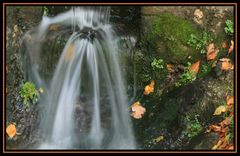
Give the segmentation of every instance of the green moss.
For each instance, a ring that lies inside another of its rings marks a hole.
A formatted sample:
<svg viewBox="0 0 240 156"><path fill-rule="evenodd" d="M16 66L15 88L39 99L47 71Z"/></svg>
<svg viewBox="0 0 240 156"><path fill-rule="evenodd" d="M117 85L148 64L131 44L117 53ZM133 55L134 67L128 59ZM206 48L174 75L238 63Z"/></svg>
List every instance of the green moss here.
<svg viewBox="0 0 240 156"><path fill-rule="evenodd" d="M194 119L189 119L191 118L187 115L184 119L184 122L186 126L186 128L184 132L189 138L191 138L197 135L201 132L202 132L203 128L202 124L201 124L197 118L200 115L196 115L195 114Z"/></svg>
<svg viewBox="0 0 240 156"><path fill-rule="evenodd" d="M28 82L24 83L21 87L20 92L21 99L22 97L23 99L24 104L28 107L30 106L30 102L36 103L39 96L38 90L36 88L34 84L30 82Z"/></svg>
<svg viewBox="0 0 240 156"><path fill-rule="evenodd" d="M166 13L158 16L152 21L152 25L150 29L150 31L146 36L148 37L146 37L149 42L157 43L157 41L161 40L165 45L167 49L167 51L163 53L164 60L165 59L170 60L178 62L182 62L186 61L186 59L190 58L194 60L196 60L195 58L200 56L198 52L192 48L187 45L187 43L191 35L192 34L198 37L201 33L199 29L194 27L191 23L181 18L168 13Z"/></svg>

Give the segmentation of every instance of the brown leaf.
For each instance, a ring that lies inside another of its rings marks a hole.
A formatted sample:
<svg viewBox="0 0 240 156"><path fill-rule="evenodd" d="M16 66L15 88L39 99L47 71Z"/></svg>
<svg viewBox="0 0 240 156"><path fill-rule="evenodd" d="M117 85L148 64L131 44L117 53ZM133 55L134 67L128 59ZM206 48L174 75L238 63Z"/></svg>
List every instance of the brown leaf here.
<svg viewBox="0 0 240 156"><path fill-rule="evenodd" d="M16 126L13 124L12 124L8 125L8 127L6 128L6 132L10 138L13 138L16 134Z"/></svg>
<svg viewBox="0 0 240 156"><path fill-rule="evenodd" d="M68 48L67 49L66 56L65 54L65 59L66 61L70 61L72 59L75 47L74 44L70 44Z"/></svg>
<svg viewBox="0 0 240 156"><path fill-rule="evenodd" d="M226 112L226 107L224 105L220 105L222 106L217 107L213 115L220 115L224 112Z"/></svg>
<svg viewBox="0 0 240 156"><path fill-rule="evenodd" d="M146 109L145 108L141 106L140 102L136 102L131 106L132 110L131 116L133 116L133 118L138 119L142 118L142 117L146 111Z"/></svg>
<svg viewBox="0 0 240 156"><path fill-rule="evenodd" d="M228 50L228 54L229 54L233 51L234 47L234 42L235 41L231 40L231 44L229 49Z"/></svg>
<svg viewBox="0 0 240 156"><path fill-rule="evenodd" d="M221 70L223 70L227 71L233 69L233 65L231 63L227 62L222 62L221 66Z"/></svg>
<svg viewBox="0 0 240 156"><path fill-rule="evenodd" d="M220 123L221 127L224 127L230 125L231 121L231 117L229 117L225 119Z"/></svg>
<svg viewBox="0 0 240 156"><path fill-rule="evenodd" d="M196 62L190 66L189 71L195 73L193 74L197 74L199 70L201 60L200 62L200 60Z"/></svg>
<svg viewBox="0 0 240 156"><path fill-rule="evenodd" d="M207 47L207 60L214 60L216 58L217 54L217 49L216 51L214 43L210 43Z"/></svg>
<svg viewBox="0 0 240 156"><path fill-rule="evenodd" d="M61 25L55 24L49 26L49 30L54 31L58 31L60 26Z"/></svg>
<svg viewBox="0 0 240 156"><path fill-rule="evenodd" d="M174 70L174 65L170 64L166 64L166 68L169 72L173 72Z"/></svg>
<svg viewBox="0 0 240 156"><path fill-rule="evenodd" d="M222 41L222 47L223 49L227 48L227 44L225 40L223 43Z"/></svg>
<svg viewBox="0 0 240 156"><path fill-rule="evenodd" d="M225 149L230 150L234 150L234 146L232 145L230 145Z"/></svg>
<svg viewBox="0 0 240 156"><path fill-rule="evenodd" d="M210 125L209 128L215 132L220 132L221 131L221 127L216 125Z"/></svg>
<svg viewBox="0 0 240 156"><path fill-rule="evenodd" d="M232 96L227 96L226 99L226 105L233 105L234 101L234 97Z"/></svg>

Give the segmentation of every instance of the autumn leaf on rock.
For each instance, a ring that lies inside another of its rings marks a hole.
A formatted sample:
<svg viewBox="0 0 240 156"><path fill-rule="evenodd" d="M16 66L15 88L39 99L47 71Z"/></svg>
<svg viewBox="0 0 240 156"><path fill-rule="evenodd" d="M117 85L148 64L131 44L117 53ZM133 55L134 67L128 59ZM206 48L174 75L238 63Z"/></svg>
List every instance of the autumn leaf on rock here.
<svg viewBox="0 0 240 156"><path fill-rule="evenodd" d="M207 48L207 60L214 60L216 57L218 52L215 48L215 47L214 43L212 43L208 45Z"/></svg>
<svg viewBox="0 0 240 156"><path fill-rule="evenodd" d="M224 127L230 125L231 121L231 117L229 117L225 119L220 123L221 127Z"/></svg>
<svg viewBox="0 0 240 156"><path fill-rule="evenodd" d="M217 125L210 125L209 128L215 132L220 132L221 131L221 127Z"/></svg>
<svg viewBox="0 0 240 156"><path fill-rule="evenodd" d="M227 48L227 44L225 40L223 43L222 41L222 47L223 49Z"/></svg>
<svg viewBox="0 0 240 156"><path fill-rule="evenodd" d="M218 60L221 61L221 70L226 71L233 69L233 66L230 59L227 58L223 58Z"/></svg>
<svg viewBox="0 0 240 156"><path fill-rule="evenodd" d="M16 134L16 126L14 124L10 124L10 126L9 124L6 130L6 132L10 138L13 138Z"/></svg>
<svg viewBox="0 0 240 156"><path fill-rule="evenodd" d="M232 107L234 103L234 97L232 96L227 96L226 99L226 110L229 111Z"/></svg>
<svg viewBox="0 0 240 156"><path fill-rule="evenodd" d="M194 73L196 75L198 73L200 65L200 60L196 62L190 66L189 71Z"/></svg>
<svg viewBox="0 0 240 156"><path fill-rule="evenodd" d="M174 65L170 64L166 64L166 68L169 72L173 72L174 70Z"/></svg>
<svg viewBox="0 0 240 156"><path fill-rule="evenodd" d="M145 85L144 91L144 95L149 95L149 94L154 92L154 87L155 83L153 79L150 84L146 86Z"/></svg>
<svg viewBox="0 0 240 156"><path fill-rule="evenodd" d="M131 107L132 111L131 115L133 118L138 119L142 118L142 117L146 111L146 109L142 106L141 106L140 102L135 102Z"/></svg>
<svg viewBox="0 0 240 156"><path fill-rule="evenodd" d="M228 54L229 54L233 51L234 47L234 42L235 41L231 40L231 44L229 49L228 50Z"/></svg>
<svg viewBox="0 0 240 156"><path fill-rule="evenodd" d="M226 107L222 105L218 107L217 107L213 115L220 115L224 112L226 112Z"/></svg>

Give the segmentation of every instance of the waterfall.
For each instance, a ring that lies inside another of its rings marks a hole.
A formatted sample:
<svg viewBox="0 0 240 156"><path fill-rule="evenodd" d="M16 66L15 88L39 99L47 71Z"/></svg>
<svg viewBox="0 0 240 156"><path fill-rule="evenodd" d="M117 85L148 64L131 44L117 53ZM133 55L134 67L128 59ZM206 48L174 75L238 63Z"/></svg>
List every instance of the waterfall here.
<svg viewBox="0 0 240 156"><path fill-rule="evenodd" d="M54 17L44 17L36 32L34 37L34 42L28 42L27 47L32 51L27 55L32 55L35 53L34 57L30 57L32 62L31 69L31 73L34 80L39 86L44 86L45 91L40 100L39 107L43 113L40 126L43 138L43 142L38 149L136 149L135 144L134 135L132 131L131 121L129 113L129 109L124 81L118 59L118 46L115 42L117 37L110 23L110 7L84 7L75 7L69 11L58 15ZM38 71L39 66L39 62L41 50L44 45L37 43L45 39L52 25L58 25L59 29L63 27L71 27L71 34L66 43L57 64L52 77L49 83L44 83L44 79Z"/></svg>

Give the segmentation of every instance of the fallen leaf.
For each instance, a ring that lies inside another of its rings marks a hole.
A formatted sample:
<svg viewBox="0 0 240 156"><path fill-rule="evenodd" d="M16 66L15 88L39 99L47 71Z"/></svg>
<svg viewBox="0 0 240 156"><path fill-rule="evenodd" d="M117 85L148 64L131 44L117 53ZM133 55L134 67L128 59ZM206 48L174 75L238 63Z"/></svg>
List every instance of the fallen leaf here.
<svg viewBox="0 0 240 156"><path fill-rule="evenodd" d="M142 118L142 117L146 111L146 109L145 108L141 106L140 102L135 102L131 107L132 111L131 116L133 116L133 118L138 119Z"/></svg>
<svg viewBox="0 0 240 156"><path fill-rule="evenodd" d="M166 68L169 72L173 72L174 70L174 65L170 64L166 64Z"/></svg>
<svg viewBox="0 0 240 156"><path fill-rule="evenodd" d="M210 43L207 47L207 60L214 60L216 58L217 54L218 51L215 49L215 47L214 43Z"/></svg>
<svg viewBox="0 0 240 156"><path fill-rule="evenodd" d="M196 9L194 12L194 16L200 19L203 18L203 13L200 9Z"/></svg>
<svg viewBox="0 0 240 156"><path fill-rule="evenodd" d="M201 60L200 62L200 60L196 62L190 66L189 71L195 73L193 74L197 74L199 70Z"/></svg>
<svg viewBox="0 0 240 156"><path fill-rule="evenodd" d="M153 140L158 143L159 142L163 140L165 138L162 136L160 136L157 138Z"/></svg>
<svg viewBox="0 0 240 156"><path fill-rule="evenodd" d="M10 124L10 126L9 124L6 130L6 132L10 138L13 138L16 134L16 126L14 124Z"/></svg>
<svg viewBox="0 0 240 156"><path fill-rule="evenodd" d="M223 70L227 71L233 69L233 65L231 63L227 62L222 62L221 66L221 70Z"/></svg>
<svg viewBox="0 0 240 156"><path fill-rule="evenodd" d="M221 131L221 127L217 125L210 125L209 128L215 132L220 132Z"/></svg>
<svg viewBox="0 0 240 156"><path fill-rule="evenodd" d="M72 59L75 46L73 45L75 44L70 44L67 49L66 56L65 54L65 59L66 61L70 61Z"/></svg>
<svg viewBox="0 0 240 156"><path fill-rule="evenodd" d="M226 107L222 105L218 107L217 107L213 115L220 115L224 112L226 112Z"/></svg>
<svg viewBox="0 0 240 156"><path fill-rule="evenodd" d="M234 101L234 97L232 96L227 96L226 99L226 105L233 105Z"/></svg>
<svg viewBox="0 0 240 156"><path fill-rule="evenodd" d="M144 91L144 95L149 95L149 94L154 92L154 87L155 83L154 80L152 80L149 85L145 86Z"/></svg>
<svg viewBox="0 0 240 156"><path fill-rule="evenodd" d="M234 42L235 41L231 40L231 44L229 49L228 50L228 54L229 54L233 51L234 47Z"/></svg>
<svg viewBox="0 0 240 156"><path fill-rule="evenodd" d="M234 150L234 146L233 145L229 145L227 148L227 150Z"/></svg>
<svg viewBox="0 0 240 156"><path fill-rule="evenodd" d="M222 140L219 140L216 145L213 146L212 150L214 150L218 149L221 144L222 144Z"/></svg>
<svg viewBox="0 0 240 156"><path fill-rule="evenodd" d="M222 41L222 47L223 49L227 48L227 44L225 40L223 43Z"/></svg>
<svg viewBox="0 0 240 156"><path fill-rule="evenodd" d="M225 119L220 123L221 127L224 127L230 125L231 121L231 117L229 117Z"/></svg>

